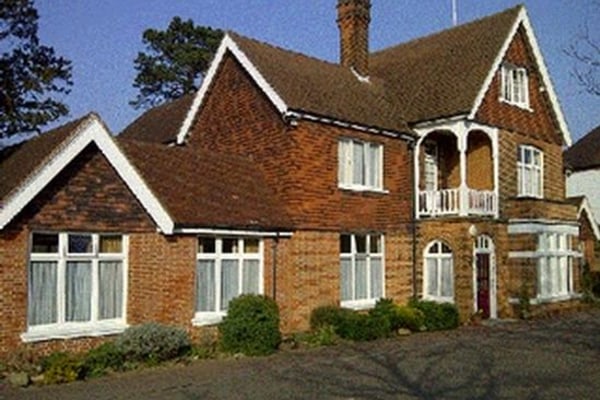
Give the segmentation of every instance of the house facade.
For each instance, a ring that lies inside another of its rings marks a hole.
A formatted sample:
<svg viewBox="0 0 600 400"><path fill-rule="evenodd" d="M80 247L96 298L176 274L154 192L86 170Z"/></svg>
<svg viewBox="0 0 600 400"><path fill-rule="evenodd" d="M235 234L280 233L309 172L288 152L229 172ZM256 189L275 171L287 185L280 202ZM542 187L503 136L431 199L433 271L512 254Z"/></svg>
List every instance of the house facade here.
<svg viewBox="0 0 600 400"><path fill-rule="evenodd" d="M0 354L26 347L47 351L64 348L85 348L132 325L153 321L180 326L197 335L215 326L226 314L228 301L242 293L262 293L275 299L280 308L283 332L306 331L311 309L332 304L363 311L385 296L401 304L414 297L457 304L463 322L477 311L489 318L516 317L520 299L526 296L537 313L578 306L582 249L577 205L565 199L562 147L570 144L570 136L526 13L522 6L430 36L373 53L368 49L369 0L339 0L337 6L341 40L341 64L333 64L230 33L226 35L198 93L149 111L113 139L98 117L92 114L0 153L0 276L3 328L0 333Z"/></svg>

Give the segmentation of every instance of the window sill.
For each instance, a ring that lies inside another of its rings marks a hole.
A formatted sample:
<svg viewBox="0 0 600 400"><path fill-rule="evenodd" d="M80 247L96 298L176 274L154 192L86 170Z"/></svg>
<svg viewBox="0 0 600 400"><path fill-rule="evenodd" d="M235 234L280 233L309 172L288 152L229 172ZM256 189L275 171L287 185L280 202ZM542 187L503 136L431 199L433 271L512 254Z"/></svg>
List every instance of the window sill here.
<svg viewBox="0 0 600 400"><path fill-rule="evenodd" d="M357 311L370 309L374 308L376 302L380 299L364 299L362 300L355 300L341 301L341 307Z"/></svg>
<svg viewBox="0 0 600 400"><path fill-rule="evenodd" d="M552 303L556 303L566 301L575 300L583 298L583 295L579 293L570 293L570 294L545 297L538 297L530 299L529 303L532 305L538 305ZM509 301L510 304L519 304L521 299L516 298L510 298Z"/></svg>
<svg viewBox="0 0 600 400"><path fill-rule="evenodd" d="M454 304L454 298L452 297L441 297L424 295L422 299L426 301L430 301L440 303L449 303Z"/></svg>
<svg viewBox="0 0 600 400"><path fill-rule="evenodd" d="M338 185L338 188L345 191L360 192L370 193L383 194L389 194L389 190L384 189L380 188L370 187L361 186L347 185Z"/></svg>
<svg viewBox="0 0 600 400"><path fill-rule="evenodd" d="M533 109L531 108L529 104L520 103L511 101L503 98L500 98L500 102L508 105L516 107L525 111L533 113Z"/></svg>
<svg viewBox="0 0 600 400"><path fill-rule="evenodd" d="M226 312L199 312L201 313L196 313L194 317L191 322L193 326L207 326L219 324L223 319L226 315Z"/></svg>
<svg viewBox="0 0 600 400"><path fill-rule="evenodd" d="M88 323L70 323L60 324L29 327L28 331L21 334L21 340L26 343L58 339L71 339L83 337L94 337L119 334L123 332L128 326L124 321L105 321L104 322Z"/></svg>

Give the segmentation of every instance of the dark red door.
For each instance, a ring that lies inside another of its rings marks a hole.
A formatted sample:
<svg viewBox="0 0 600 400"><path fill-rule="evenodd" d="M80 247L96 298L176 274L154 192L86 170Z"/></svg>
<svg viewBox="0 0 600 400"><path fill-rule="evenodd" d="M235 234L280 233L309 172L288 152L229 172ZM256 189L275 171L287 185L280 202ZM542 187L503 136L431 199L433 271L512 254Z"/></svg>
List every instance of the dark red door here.
<svg viewBox="0 0 600 400"><path fill-rule="evenodd" d="M490 278L489 274L490 270L490 254L477 254L476 258L477 274L477 309L482 312L484 318L489 318L490 314Z"/></svg>

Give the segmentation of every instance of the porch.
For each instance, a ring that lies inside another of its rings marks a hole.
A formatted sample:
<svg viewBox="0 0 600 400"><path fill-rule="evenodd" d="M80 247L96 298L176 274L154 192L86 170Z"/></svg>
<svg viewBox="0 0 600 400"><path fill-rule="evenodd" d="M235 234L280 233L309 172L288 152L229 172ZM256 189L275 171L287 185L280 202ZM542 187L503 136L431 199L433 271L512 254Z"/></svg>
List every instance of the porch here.
<svg viewBox="0 0 600 400"><path fill-rule="evenodd" d="M484 216L497 217L499 208L498 201L498 143L497 130L464 121L454 121L422 129L416 129L420 137L417 142L414 154L415 158L416 208L417 218L425 218L455 216Z"/></svg>

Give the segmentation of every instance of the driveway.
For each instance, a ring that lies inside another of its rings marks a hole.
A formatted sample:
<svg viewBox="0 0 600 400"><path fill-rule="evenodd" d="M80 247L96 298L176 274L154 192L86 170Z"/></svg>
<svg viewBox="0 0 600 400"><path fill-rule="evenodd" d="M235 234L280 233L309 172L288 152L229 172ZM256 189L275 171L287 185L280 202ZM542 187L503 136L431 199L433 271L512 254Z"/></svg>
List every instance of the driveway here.
<svg viewBox="0 0 600 400"><path fill-rule="evenodd" d="M0 399L323 399L596 399L600 398L600 310L595 310L562 317L528 322L501 322L488 326L464 327L454 331L417 334L405 337L368 343L352 344L318 349L281 352L271 357L200 361L189 365L138 371L67 385L14 389L2 388Z"/></svg>

